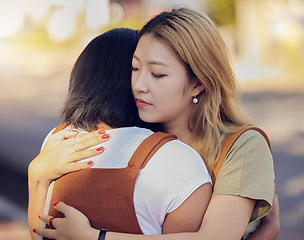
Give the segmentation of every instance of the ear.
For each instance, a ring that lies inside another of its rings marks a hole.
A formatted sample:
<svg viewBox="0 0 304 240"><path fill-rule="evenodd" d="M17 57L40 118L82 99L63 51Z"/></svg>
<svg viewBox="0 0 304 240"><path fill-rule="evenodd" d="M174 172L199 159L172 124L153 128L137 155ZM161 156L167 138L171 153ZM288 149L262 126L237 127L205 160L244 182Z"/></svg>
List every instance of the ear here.
<svg viewBox="0 0 304 240"><path fill-rule="evenodd" d="M205 90L205 88L203 84L198 80L196 80L193 86L192 95L194 97L198 95Z"/></svg>

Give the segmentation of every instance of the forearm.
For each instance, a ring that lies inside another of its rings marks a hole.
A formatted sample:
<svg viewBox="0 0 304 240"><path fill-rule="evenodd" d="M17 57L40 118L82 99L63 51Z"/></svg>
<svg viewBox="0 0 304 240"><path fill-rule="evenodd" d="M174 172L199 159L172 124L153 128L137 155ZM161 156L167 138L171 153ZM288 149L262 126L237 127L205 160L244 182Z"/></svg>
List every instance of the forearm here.
<svg viewBox="0 0 304 240"><path fill-rule="evenodd" d="M49 184L46 182L40 182L36 180L32 179L29 175L29 194L28 215L28 224L32 239L35 239L37 235L32 231L33 229L38 227L40 225L40 221L38 217L38 215L42 213L43 211L45 201Z"/></svg>
<svg viewBox="0 0 304 240"><path fill-rule="evenodd" d="M120 233L108 232L105 239L108 240L155 240L202 240L202 238L198 236L198 233L178 233L174 234L156 235L142 235L128 234ZM94 239L89 239L92 240L97 240L97 238L92 238Z"/></svg>

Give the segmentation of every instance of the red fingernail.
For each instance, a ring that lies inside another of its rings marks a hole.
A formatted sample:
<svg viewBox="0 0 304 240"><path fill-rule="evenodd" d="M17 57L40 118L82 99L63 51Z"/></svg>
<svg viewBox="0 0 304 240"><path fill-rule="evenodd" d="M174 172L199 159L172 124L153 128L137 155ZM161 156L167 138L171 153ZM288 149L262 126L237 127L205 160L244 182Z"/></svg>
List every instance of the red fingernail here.
<svg viewBox="0 0 304 240"><path fill-rule="evenodd" d="M54 202L53 205L54 207L58 207L56 206L60 203L58 202Z"/></svg>
<svg viewBox="0 0 304 240"><path fill-rule="evenodd" d="M40 215L38 215L38 218L41 219Z"/></svg>
<svg viewBox="0 0 304 240"><path fill-rule="evenodd" d="M72 132L78 132L76 133L80 132L76 130L72 130Z"/></svg>
<svg viewBox="0 0 304 240"><path fill-rule="evenodd" d="M102 147L100 147L95 150L97 151L103 151L104 148Z"/></svg>
<svg viewBox="0 0 304 240"><path fill-rule="evenodd" d="M32 230L35 234L36 233L36 229L35 228Z"/></svg>
<svg viewBox="0 0 304 240"><path fill-rule="evenodd" d="M98 131L98 134L104 134L105 132L105 130L102 130Z"/></svg>
<svg viewBox="0 0 304 240"><path fill-rule="evenodd" d="M105 139L109 138L109 134L106 134L104 135L100 138Z"/></svg>
<svg viewBox="0 0 304 240"><path fill-rule="evenodd" d="M88 160L87 165L92 165L93 163L93 161L89 161Z"/></svg>

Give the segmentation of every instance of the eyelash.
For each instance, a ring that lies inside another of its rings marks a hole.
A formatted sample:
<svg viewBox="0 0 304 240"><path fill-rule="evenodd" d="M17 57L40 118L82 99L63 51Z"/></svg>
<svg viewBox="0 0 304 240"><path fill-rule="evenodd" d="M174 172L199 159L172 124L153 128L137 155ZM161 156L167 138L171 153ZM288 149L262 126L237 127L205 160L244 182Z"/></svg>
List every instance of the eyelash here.
<svg viewBox="0 0 304 240"><path fill-rule="evenodd" d="M151 73L153 77L158 79L162 78L166 76L165 74L159 75L158 75ZM138 71L138 68L131 67L131 71Z"/></svg>
<svg viewBox="0 0 304 240"><path fill-rule="evenodd" d="M159 79L165 77L167 75L156 75L152 73L152 75L154 78L158 78Z"/></svg>

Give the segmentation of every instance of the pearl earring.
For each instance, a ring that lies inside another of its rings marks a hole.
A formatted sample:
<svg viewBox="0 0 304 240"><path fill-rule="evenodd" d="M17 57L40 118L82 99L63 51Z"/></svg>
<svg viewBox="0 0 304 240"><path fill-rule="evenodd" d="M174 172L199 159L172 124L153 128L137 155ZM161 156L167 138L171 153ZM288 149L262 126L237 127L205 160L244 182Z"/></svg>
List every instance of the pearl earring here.
<svg viewBox="0 0 304 240"><path fill-rule="evenodd" d="M198 98L197 100L196 95L193 99L193 102L194 104L198 103Z"/></svg>

